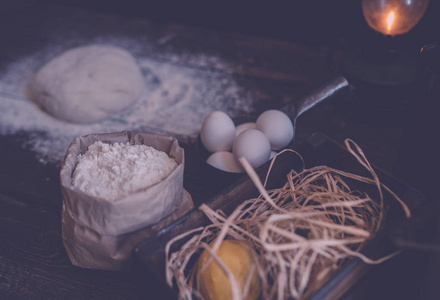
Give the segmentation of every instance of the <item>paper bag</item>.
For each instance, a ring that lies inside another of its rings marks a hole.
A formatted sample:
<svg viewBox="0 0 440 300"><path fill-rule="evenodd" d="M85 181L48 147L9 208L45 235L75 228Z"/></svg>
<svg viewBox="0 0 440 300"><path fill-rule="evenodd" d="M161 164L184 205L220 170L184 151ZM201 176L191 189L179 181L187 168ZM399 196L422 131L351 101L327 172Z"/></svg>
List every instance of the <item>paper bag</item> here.
<svg viewBox="0 0 440 300"><path fill-rule="evenodd" d="M136 242L140 242L140 237L147 236L160 229L160 224L164 226L182 215L193 207L191 196L186 195L184 204L182 201L184 193L183 184L184 158L184 150L179 146L177 138L147 133L124 131L123 132L103 134L93 134L76 138L71 144L68 149L61 167L60 174L61 189L63 198L63 242L73 264L86 268L107 269L117 270L123 268L127 261ZM176 161L177 166L167 177L155 184L115 201L111 201L89 195L73 187L72 178L78 159L78 155L86 153L88 146L97 141L108 143L124 143L128 142L133 145L143 144L164 152Z"/></svg>

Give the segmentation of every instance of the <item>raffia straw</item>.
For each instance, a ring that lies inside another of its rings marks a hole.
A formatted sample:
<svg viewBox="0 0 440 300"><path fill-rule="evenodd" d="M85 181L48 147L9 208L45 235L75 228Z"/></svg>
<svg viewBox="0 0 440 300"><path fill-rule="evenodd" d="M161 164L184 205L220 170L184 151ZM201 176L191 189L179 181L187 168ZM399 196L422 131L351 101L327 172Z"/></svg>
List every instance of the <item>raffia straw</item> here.
<svg viewBox="0 0 440 300"><path fill-rule="evenodd" d="M383 194L385 190L400 203L406 215L410 217L410 211L404 202L392 191L380 182L376 173L366 158L360 147L351 140L345 140L346 148L370 174L372 178L365 177L324 166L305 169L303 160L303 171L291 171L287 176L287 181L281 188L270 190L265 188L276 157L272 161L263 185L255 171L245 159L239 159L260 194L258 198L245 200L228 217L221 211L215 211L203 203L199 208L210 220L211 224L184 233L172 239L166 246L166 269L167 283L171 286L175 283L179 289L179 299L203 298L197 290L197 276L194 261L205 248L211 255L207 262L216 261L228 278L231 287L233 299L241 299L250 287L248 278L246 286L241 290L235 278L216 255L216 250L224 239L246 240L259 254L255 261L255 266L262 281L262 299L297 299L317 288L350 258L357 257L369 264L381 263L398 253L393 253L379 259L372 259L359 252L367 242L380 230L384 214ZM364 193L352 190L342 178L347 178L375 186L380 197L377 202ZM182 239L186 241L177 251L171 251L172 245ZM207 246L213 242L212 247Z"/></svg>

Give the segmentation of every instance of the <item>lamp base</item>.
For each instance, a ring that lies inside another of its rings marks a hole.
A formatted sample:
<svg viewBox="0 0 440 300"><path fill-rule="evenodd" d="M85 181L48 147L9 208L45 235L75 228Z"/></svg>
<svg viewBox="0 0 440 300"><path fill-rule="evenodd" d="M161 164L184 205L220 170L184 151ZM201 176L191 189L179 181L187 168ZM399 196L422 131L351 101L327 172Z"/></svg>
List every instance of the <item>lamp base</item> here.
<svg viewBox="0 0 440 300"><path fill-rule="evenodd" d="M413 83L416 79L418 74L419 68L417 61L404 52L394 51L384 51L383 52L367 53L359 51L347 51L342 58L341 65L342 71L348 80L351 80L354 85L368 85L381 86L396 87Z"/></svg>
<svg viewBox="0 0 440 300"><path fill-rule="evenodd" d="M359 121L377 124L379 123L389 125L397 124L405 121L408 116L408 109L420 90L419 85L420 73L420 68L418 62L407 54L403 52L371 52L366 54L359 51L347 51L341 59L341 71L347 79L356 89L354 97L345 100L341 103L341 107L347 115L349 115Z"/></svg>

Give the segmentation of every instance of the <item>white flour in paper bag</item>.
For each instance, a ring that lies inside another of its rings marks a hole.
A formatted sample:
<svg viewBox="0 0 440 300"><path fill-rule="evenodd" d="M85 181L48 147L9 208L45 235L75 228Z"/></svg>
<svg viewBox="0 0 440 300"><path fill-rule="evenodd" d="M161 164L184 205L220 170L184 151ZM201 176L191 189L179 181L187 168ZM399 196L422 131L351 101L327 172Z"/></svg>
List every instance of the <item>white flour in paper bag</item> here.
<svg viewBox="0 0 440 300"><path fill-rule="evenodd" d="M180 147L177 138L139 132L124 131L112 133L87 135L75 138L68 149L60 170L61 193L63 198L62 227L63 243L73 265L86 268L109 270L122 270L130 267L135 261L132 256L133 248L142 240L152 235L182 216L194 207L191 197L183 188L184 149ZM94 190L100 195L96 196L83 192L74 185L74 174L84 176L81 180L92 186L97 185ZM122 190L129 194L120 200L115 189ZM115 197L115 201L103 198L105 192L107 197Z"/></svg>
<svg viewBox="0 0 440 300"><path fill-rule="evenodd" d="M134 192L152 185L158 182L167 176L177 165L176 161L168 156L165 152L157 150L152 147L144 145L131 145L128 143L119 143L109 144L98 141L89 146L87 151L84 155L79 155L77 164L72 178L74 187L90 195L112 201L120 199Z"/></svg>

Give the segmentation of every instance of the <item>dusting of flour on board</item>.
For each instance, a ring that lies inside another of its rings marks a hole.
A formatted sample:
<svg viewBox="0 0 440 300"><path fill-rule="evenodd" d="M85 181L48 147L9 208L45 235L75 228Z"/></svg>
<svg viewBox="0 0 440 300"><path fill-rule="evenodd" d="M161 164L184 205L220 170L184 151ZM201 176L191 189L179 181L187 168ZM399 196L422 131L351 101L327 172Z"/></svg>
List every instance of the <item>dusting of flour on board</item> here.
<svg viewBox="0 0 440 300"><path fill-rule="evenodd" d="M214 110L222 110L233 116L252 112L252 101L243 89L229 73L193 68L179 64L179 58L177 54L170 54L166 59L156 60L146 56L134 55L144 77L146 88L144 93L136 104L114 116L101 122L87 125L64 122L54 118L42 111L33 103L26 99L26 89L28 82L42 64L41 57L50 58L50 53L39 53L9 64L5 70L0 70L0 134L14 134L25 131L28 137L22 146L31 149L43 164L49 163L60 164L69 145L75 137L93 133L115 132L124 130L149 132L159 134L171 135L185 141L191 141L195 139L205 116ZM192 60L206 66L214 65L218 66L223 63L218 57L201 54L195 55Z"/></svg>

